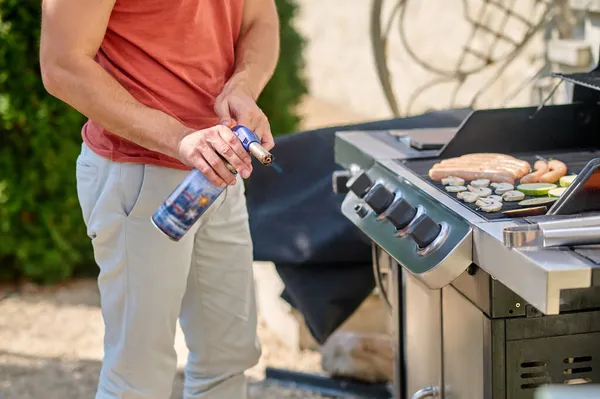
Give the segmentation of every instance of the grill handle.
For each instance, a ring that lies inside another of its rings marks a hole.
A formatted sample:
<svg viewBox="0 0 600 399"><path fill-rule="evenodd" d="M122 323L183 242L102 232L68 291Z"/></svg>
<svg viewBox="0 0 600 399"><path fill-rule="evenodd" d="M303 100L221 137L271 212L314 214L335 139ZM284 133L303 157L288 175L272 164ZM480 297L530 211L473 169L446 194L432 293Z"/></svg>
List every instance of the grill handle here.
<svg viewBox="0 0 600 399"><path fill-rule="evenodd" d="M587 217L578 217L556 220L552 220L540 222L537 223L542 230L555 229L561 229L575 227L585 227L600 226L600 216L589 216Z"/></svg>
<svg viewBox="0 0 600 399"><path fill-rule="evenodd" d="M510 248L533 247L540 247L544 248L565 246L588 245L600 244L600 217L582 217L580 218L571 218L564 220L558 220L542 222L536 224L524 225L509 227L504 229L504 242L506 246Z"/></svg>
<svg viewBox="0 0 600 399"><path fill-rule="evenodd" d="M562 228L543 230L543 246L546 247L571 246L580 245L587 245L600 244L600 226L591 226L587 227Z"/></svg>
<svg viewBox="0 0 600 399"><path fill-rule="evenodd" d="M440 392L439 388L438 388L434 386L430 386L430 387L423 388L418 391L411 396L411 399L417 399L432 398L439 397Z"/></svg>

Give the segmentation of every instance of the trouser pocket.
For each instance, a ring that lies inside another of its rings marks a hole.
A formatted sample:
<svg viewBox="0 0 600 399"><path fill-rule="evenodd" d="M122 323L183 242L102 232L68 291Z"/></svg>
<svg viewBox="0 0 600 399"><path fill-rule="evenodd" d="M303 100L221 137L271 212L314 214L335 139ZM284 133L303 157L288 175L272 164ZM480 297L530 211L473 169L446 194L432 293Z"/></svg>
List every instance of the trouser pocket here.
<svg viewBox="0 0 600 399"><path fill-rule="evenodd" d="M149 167L147 165L139 164L119 164L119 185L118 189L120 194L122 209L126 217L130 217L134 216L139 206L143 199L144 189L147 181L147 177Z"/></svg>
<svg viewBox="0 0 600 399"><path fill-rule="evenodd" d="M76 163L76 170L77 194L84 223L89 227L90 217L97 199L98 185L99 176L98 175L98 166L90 162L86 157L86 149L84 149L78 157ZM88 235L91 235L88 229Z"/></svg>

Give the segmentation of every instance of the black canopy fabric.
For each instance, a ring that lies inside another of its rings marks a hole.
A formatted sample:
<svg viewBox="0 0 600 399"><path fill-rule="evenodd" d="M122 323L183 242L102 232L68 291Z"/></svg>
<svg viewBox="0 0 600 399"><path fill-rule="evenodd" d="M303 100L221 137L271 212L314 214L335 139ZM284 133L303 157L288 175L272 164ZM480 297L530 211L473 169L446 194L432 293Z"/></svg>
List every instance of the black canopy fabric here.
<svg viewBox="0 0 600 399"><path fill-rule="evenodd" d="M335 131L400 129L457 126L471 111L464 109L428 113L423 115L352 125L329 127L315 130L296 133L277 138L273 154L282 171L255 163L253 173L247 185L247 200L250 218L250 227L253 239L255 260L274 262L285 285L284 297L302 313L312 334L319 343L324 343L331 333L350 316L375 287L372 269L370 241L341 214L340 208L344 196L332 192L332 172L342 169L335 164L333 147Z"/></svg>

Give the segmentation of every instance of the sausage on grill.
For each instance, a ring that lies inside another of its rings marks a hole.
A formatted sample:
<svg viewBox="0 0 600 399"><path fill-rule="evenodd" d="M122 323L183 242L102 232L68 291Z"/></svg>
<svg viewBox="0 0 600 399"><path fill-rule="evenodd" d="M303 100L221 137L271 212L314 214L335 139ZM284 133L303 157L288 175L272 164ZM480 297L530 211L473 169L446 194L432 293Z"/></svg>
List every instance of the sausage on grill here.
<svg viewBox="0 0 600 399"><path fill-rule="evenodd" d="M429 177L434 181L438 182L442 179L452 176L461 178L467 181L482 179L487 179L493 182L514 184L515 180L514 176L509 171L487 168L471 168L456 166L457 167L439 168L432 168L429 172Z"/></svg>
<svg viewBox="0 0 600 399"><path fill-rule="evenodd" d="M478 158L476 157L461 157L457 158L454 158L441 161L438 165L440 166L473 165L486 166L494 168L498 168L514 170L518 172L515 176L517 178L523 177L530 172L530 166L528 162L515 159L506 159L500 158L494 159L487 157Z"/></svg>
<svg viewBox="0 0 600 399"><path fill-rule="evenodd" d="M548 164L542 160L535 161L534 168L535 171L521 178L520 181L521 184L536 183L540 182L541 177L548 171Z"/></svg>
<svg viewBox="0 0 600 399"><path fill-rule="evenodd" d="M559 179L567 174L567 166L563 162L556 160L550 160L547 165L550 170L542 175L539 182L546 183L556 183Z"/></svg>

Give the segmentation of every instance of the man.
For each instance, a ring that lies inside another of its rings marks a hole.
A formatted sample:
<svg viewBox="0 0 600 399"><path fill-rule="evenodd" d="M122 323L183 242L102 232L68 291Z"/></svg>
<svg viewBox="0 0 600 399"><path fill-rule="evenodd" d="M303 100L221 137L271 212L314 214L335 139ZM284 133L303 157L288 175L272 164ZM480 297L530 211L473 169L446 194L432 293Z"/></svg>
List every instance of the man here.
<svg viewBox="0 0 600 399"><path fill-rule="evenodd" d="M246 397L244 371L256 363L261 353L257 337L252 268L252 248L242 181L229 172L217 154L221 154L246 179L252 171L250 158L228 127L236 122L256 131L267 149L274 147L268 121L254 102L274 72L279 50L279 23L274 0L43 0L40 66L47 91L90 118L81 131L84 143L76 165L78 197L99 268L99 284L105 329L105 351L96 399L136 398L169 399L177 357L173 347L178 317L190 352L185 370L185 398L236 399ZM178 244L170 240L151 225L150 216L193 166L205 174L214 183L228 188Z"/></svg>

